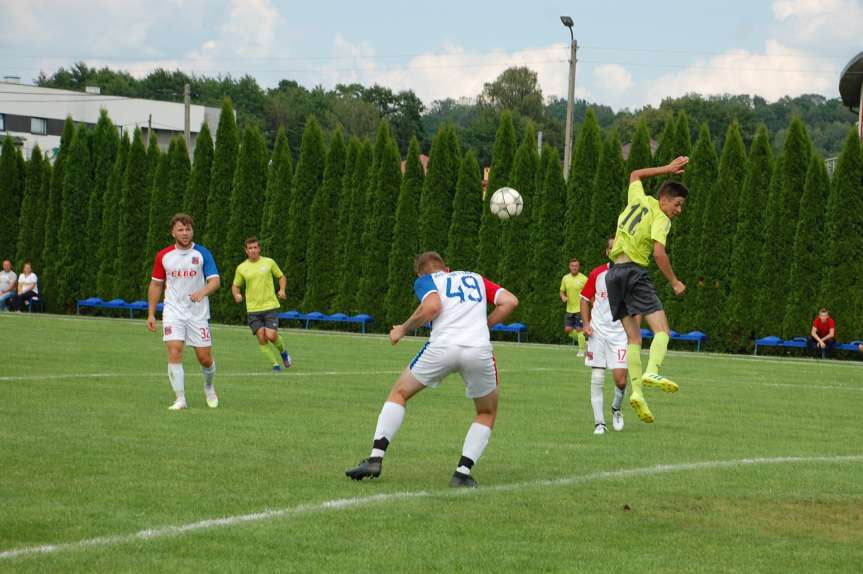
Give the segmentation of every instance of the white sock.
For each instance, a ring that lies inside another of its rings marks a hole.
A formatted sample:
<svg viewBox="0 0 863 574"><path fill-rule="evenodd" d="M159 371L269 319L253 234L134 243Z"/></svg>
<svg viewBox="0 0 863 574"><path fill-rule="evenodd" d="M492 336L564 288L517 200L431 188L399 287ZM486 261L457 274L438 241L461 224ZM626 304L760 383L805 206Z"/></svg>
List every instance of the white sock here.
<svg viewBox="0 0 863 574"><path fill-rule="evenodd" d="M600 368L593 368L591 375L591 402L594 414L595 424L605 424L603 409L603 388L605 377L605 370Z"/></svg>
<svg viewBox="0 0 863 574"><path fill-rule="evenodd" d="M612 404L612 410L619 410L625 394L625 389L621 389L615 386L614 398Z"/></svg>
<svg viewBox="0 0 863 574"><path fill-rule="evenodd" d="M168 369L169 380L172 387L178 400L185 400L184 385L184 369L182 363L173 364L169 362Z"/></svg>
<svg viewBox="0 0 863 574"><path fill-rule="evenodd" d="M456 471L463 474L469 475L472 467L479 459L487 445L489 441L492 430L491 428L482 424L474 422L470 427L465 438L462 452L462 456L457 467Z"/></svg>
<svg viewBox="0 0 863 574"><path fill-rule="evenodd" d="M387 401L383 406L379 415L374 435L373 447L371 451L370 457L383 457L390 441L392 440L402 424L405 413L405 407L399 404Z"/></svg>
<svg viewBox="0 0 863 574"><path fill-rule="evenodd" d="M202 371L204 378L204 383L206 388L212 388L214 376L216 371L216 365L214 360L209 367L202 367Z"/></svg>

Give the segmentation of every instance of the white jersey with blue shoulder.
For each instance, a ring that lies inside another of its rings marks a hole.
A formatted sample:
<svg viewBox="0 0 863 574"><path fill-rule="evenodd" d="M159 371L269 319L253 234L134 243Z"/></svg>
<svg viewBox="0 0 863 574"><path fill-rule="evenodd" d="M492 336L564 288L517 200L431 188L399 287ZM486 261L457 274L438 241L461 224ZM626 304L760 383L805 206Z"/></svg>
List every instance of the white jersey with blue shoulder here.
<svg viewBox="0 0 863 574"><path fill-rule="evenodd" d="M494 304L503 288L476 273L467 271L440 271L420 277L414 283L415 294L421 303L432 293L437 293L440 298L442 307L438 316L433 320L429 343L474 347L491 345L487 319L487 304Z"/></svg>
<svg viewBox="0 0 863 574"><path fill-rule="evenodd" d="M210 317L209 303L207 296L197 302L191 301L190 294L204 288L208 279L219 275L213 256L205 247L193 243L188 249L180 249L174 244L160 251L155 258L152 275L153 280L165 283L165 291L163 317L164 322L179 321L207 321Z"/></svg>

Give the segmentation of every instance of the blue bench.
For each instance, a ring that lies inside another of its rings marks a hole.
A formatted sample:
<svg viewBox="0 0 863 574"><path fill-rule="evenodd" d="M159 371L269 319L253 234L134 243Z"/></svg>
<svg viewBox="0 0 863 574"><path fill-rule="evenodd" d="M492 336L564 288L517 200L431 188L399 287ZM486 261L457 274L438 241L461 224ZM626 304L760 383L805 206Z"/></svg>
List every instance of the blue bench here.
<svg viewBox="0 0 863 574"><path fill-rule="evenodd" d="M759 347L778 347L785 348L806 349L807 337L797 337L788 340L784 340L776 336L768 336L755 340L754 355L757 355ZM832 348L834 350L859 351L859 347L863 341L853 341L848 343L838 343Z"/></svg>
<svg viewBox="0 0 863 574"><path fill-rule="evenodd" d="M130 303L118 298L109 301L105 301L98 297L91 297L86 299L76 301L76 314L80 314L80 309L89 307L98 309L119 310L128 310L131 319L135 311L148 311L148 301L140 300ZM161 313L164 307L164 303L159 302L156 308L157 312Z"/></svg>
<svg viewBox="0 0 863 574"><path fill-rule="evenodd" d="M527 340L527 333L528 329L525 324L517 322L506 325L502 323L498 323L491 328L491 332L514 332L517 336L517 342L521 343L521 336L523 332L525 335L525 340Z"/></svg>
<svg viewBox="0 0 863 574"><path fill-rule="evenodd" d="M280 320L297 320L304 323L304 328L307 330L312 322L328 322L358 324L361 326L361 333L366 333L366 323L373 322L373 318L367 314L359 314L352 316L342 313L335 313L327 315L318 311L314 311L309 313L302 313L296 310L289 311L277 314Z"/></svg>
<svg viewBox="0 0 863 574"><path fill-rule="evenodd" d="M700 331L693 331L682 334L672 330L670 332L670 340L681 341L696 342L696 351L700 353L702 343L706 341L708 338L706 334ZM641 333L642 339L652 339L654 335L648 328L642 328Z"/></svg>

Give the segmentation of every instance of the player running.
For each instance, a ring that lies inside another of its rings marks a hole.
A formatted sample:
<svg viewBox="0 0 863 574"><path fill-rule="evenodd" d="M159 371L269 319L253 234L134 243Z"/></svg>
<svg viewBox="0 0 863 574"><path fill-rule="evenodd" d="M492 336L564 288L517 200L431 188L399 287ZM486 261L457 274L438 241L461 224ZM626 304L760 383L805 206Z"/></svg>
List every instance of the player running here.
<svg viewBox="0 0 863 574"><path fill-rule="evenodd" d="M260 245L257 237L251 237L245 240L245 252L248 258L237 267L231 287L232 294L236 303L241 303L244 297L239 288L244 287L247 313L247 322L253 334L257 338L260 351L271 365L273 371L282 371L282 363L286 369L292 366L291 359L278 332L278 314L280 306L278 299L286 299L286 278L274 260L260 255ZM279 291L275 292L273 284L274 277L279 283Z"/></svg>
<svg viewBox="0 0 863 574"><path fill-rule="evenodd" d="M592 270L580 295L580 311L584 327L584 334L588 336L586 366L591 367L591 401L595 422L594 434L601 435L608 431L605 423L603 403L603 389L606 369L612 369L612 374L615 384L615 391L611 409L613 430L620 431L624 428L624 422L620 407L625 394L627 369L627 336L620 321L612 319L605 279L610 265L606 263ZM609 238L605 253L607 257L611 249L614 239Z"/></svg>
<svg viewBox="0 0 863 574"><path fill-rule="evenodd" d="M207 404L211 409L219 406L218 398L213 384L215 365L211 351L210 315L208 297L220 287L220 280L215 261L207 249L193 243L193 227L191 215L176 213L171 220L171 233L176 243L160 251L155 258L151 279L148 290L148 307L147 328L154 333L156 325L155 311L164 283L165 293L163 316L163 338L168 354L168 376L177 399L168 409L182 410L187 408L184 386L183 352L186 344L193 347L204 376L204 388Z"/></svg>
<svg viewBox="0 0 863 574"><path fill-rule="evenodd" d="M679 387L673 382L659 373L670 337L668 321L648 271L649 257L653 255L660 270L669 282L675 294L679 296L685 291L685 286L674 274L665 246L672 219L681 213L688 193L687 188L681 183L669 180L663 183L658 192L658 199L645 195L641 178L682 173L689 157L679 156L665 166L635 170L630 175L627 206L620 215L614 243L609 256L613 263L606 276L609 301L613 320L621 320L628 339L627 363L631 385L630 404L643 422L652 423L654 418L642 394L642 383L649 387L657 387L667 392L676 392ZM655 335L650 348L648 365L643 375L640 353L642 342L640 328L642 316Z"/></svg>
<svg viewBox="0 0 863 574"><path fill-rule="evenodd" d="M578 357L585 356L586 343L580 311L579 295L588 278L580 270L580 261L576 258L572 258L569 262L569 273L562 277L559 296L566 305L564 332L572 338L576 339L578 344Z"/></svg>
<svg viewBox="0 0 863 574"><path fill-rule="evenodd" d="M407 321L390 329L390 340L395 346L408 332L432 321L432 329L429 339L395 382L378 417L370 456L344 473L354 480L379 477L385 452L403 422L406 402L426 387L435 387L450 373L459 372L466 386L466 396L474 400L476 416L466 435L461 457L449 485L455 487L476 487L471 471L488 443L496 416L498 400L498 375L489 334L489 326L505 320L519 304L516 296L476 273L464 271L450 271L438 253L426 251L415 258L415 270L418 276L413 288L421 304ZM495 305L494 310L486 317L488 302Z"/></svg>

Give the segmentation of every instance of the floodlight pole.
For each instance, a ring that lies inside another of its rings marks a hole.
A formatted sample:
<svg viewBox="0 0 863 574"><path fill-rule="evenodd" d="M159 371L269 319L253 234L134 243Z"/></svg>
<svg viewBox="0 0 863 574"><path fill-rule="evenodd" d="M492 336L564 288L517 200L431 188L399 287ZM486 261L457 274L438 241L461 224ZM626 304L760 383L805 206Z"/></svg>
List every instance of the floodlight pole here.
<svg viewBox="0 0 863 574"><path fill-rule="evenodd" d="M561 21L569 30L571 37L569 68L568 96L566 117L564 162L563 173L565 180L568 180L570 173L572 150L573 108L574 104L574 90L577 56L577 42L574 37L573 30L573 22L571 18L566 16L562 16Z"/></svg>

